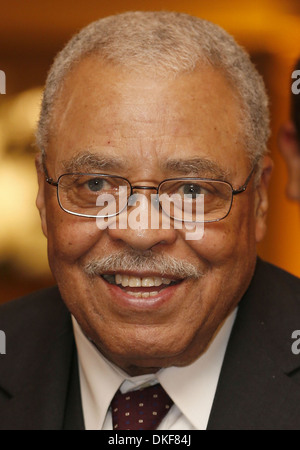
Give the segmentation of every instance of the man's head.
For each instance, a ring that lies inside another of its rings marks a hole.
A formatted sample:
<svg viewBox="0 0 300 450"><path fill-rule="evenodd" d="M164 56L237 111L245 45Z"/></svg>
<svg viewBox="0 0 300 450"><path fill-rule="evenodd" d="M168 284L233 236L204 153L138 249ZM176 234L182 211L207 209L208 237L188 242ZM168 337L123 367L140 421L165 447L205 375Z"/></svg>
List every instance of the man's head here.
<svg viewBox="0 0 300 450"><path fill-rule="evenodd" d="M224 31L205 21L177 13L127 13L96 22L82 31L58 56L48 77L38 132L38 141L43 153L43 162L38 158L39 193L37 203L41 216L43 230L48 239L49 262L64 300L86 334L108 358L132 374L154 371L161 367L189 364L203 352L226 317L235 307L247 288L252 277L256 258L256 243L264 237L267 207L267 187L272 164L266 154L268 131L267 100L262 81L247 56ZM75 202L80 211L87 207L87 199L105 183L113 193L116 180L125 178L138 190L142 190L150 204L150 192L166 179L172 179L172 190L177 193L188 188L189 193L195 192L200 178L206 216L222 219L205 223L203 238L187 241L185 231L189 224L183 223L179 229L172 220L169 228L162 227L162 210L158 228L129 227L125 215L134 205L117 215L117 225L100 230L94 218L69 214L60 207L56 195L55 181L64 173L76 173L71 177L60 177L60 202L64 195L64 208L73 211ZM96 173L102 176L84 178L77 173ZM228 207L226 216L219 216L225 202ZM50 184L46 182L45 169Z"/></svg>
<svg viewBox="0 0 300 450"><path fill-rule="evenodd" d="M300 202L300 91L298 85L299 85L300 67L300 59L299 59L294 69L293 73L296 73L298 81L293 81L297 88L291 90L291 111L290 118L280 129L278 142L281 153L285 160L288 171L288 182L286 188L287 196L291 199Z"/></svg>

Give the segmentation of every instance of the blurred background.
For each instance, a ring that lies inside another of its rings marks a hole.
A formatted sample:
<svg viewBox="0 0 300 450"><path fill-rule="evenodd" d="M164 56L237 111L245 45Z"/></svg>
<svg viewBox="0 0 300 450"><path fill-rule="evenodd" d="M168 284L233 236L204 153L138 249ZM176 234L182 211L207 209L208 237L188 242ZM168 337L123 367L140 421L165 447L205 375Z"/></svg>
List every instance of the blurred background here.
<svg viewBox="0 0 300 450"><path fill-rule="evenodd" d="M258 249L259 256L295 274L300 276L300 229L299 206L287 200L285 194L287 172L277 146L277 135L280 125L289 118L291 73L295 61L300 54L300 0L145 0L141 1L129 0L86 0L82 2L67 0L0 0L0 69L6 73L6 94L0 96L0 303L42 287L54 284L48 267L46 241L41 231L39 217L35 204L37 185L34 164L34 136L42 90L46 75L55 55L75 32L92 21L104 16L130 10L168 10L184 12L210 20L225 28L243 46L249 51L253 61L264 78L271 99L272 135L269 145L275 164L270 193L270 210L268 220L268 235Z"/></svg>

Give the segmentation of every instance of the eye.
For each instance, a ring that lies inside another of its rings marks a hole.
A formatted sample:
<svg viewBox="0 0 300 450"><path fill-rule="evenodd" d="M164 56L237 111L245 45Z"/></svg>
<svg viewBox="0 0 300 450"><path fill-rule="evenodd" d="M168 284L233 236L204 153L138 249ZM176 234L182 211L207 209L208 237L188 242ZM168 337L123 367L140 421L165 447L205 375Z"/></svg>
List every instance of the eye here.
<svg viewBox="0 0 300 450"><path fill-rule="evenodd" d="M196 184L187 184L182 187L182 191L184 195L189 195L193 197L194 199L197 195L201 194L202 189L201 186L200 186Z"/></svg>
<svg viewBox="0 0 300 450"><path fill-rule="evenodd" d="M88 180L86 184L89 189L94 192L97 192L103 189L105 182L103 179L97 178L93 178L93 179Z"/></svg>
<svg viewBox="0 0 300 450"><path fill-rule="evenodd" d="M195 183L191 183L189 184L185 184L180 187L179 190L178 190L181 195L187 196L192 199L196 199L198 195L207 193L207 190L200 184Z"/></svg>

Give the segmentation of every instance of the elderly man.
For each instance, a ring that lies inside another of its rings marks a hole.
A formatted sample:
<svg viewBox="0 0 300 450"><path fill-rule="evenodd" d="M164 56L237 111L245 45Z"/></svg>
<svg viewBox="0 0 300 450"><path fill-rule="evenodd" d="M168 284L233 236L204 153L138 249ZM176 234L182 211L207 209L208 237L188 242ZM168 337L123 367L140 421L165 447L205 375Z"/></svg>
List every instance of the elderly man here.
<svg viewBox="0 0 300 450"><path fill-rule="evenodd" d="M292 84L291 95L291 117L281 128L279 134L279 146L281 153L285 160L288 171L288 180L286 188L286 192L289 199L300 202L300 87L300 58L295 66L292 76L294 80Z"/></svg>
<svg viewBox="0 0 300 450"><path fill-rule="evenodd" d="M256 258L256 245L265 234L268 204L267 189L272 167L266 148L269 133L267 100L262 81L244 51L220 28L210 23L184 14L135 12L109 17L91 24L72 39L57 57L47 79L37 137L41 152L37 159L39 190L37 200L43 231L48 241L49 262L58 286L9 303L2 308L0 326L7 338L7 354L1 358L0 385L1 429L90 429L107 430L287 429L300 427L300 362L296 343L291 334L300 327L299 279Z"/></svg>

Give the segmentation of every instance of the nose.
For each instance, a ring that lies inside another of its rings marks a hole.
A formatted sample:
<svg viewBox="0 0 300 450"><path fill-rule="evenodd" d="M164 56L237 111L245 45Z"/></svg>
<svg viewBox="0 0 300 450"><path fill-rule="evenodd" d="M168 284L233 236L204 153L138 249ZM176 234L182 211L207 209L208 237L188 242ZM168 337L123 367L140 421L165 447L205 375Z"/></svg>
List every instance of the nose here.
<svg viewBox="0 0 300 450"><path fill-rule="evenodd" d="M108 233L111 239L122 241L131 247L143 251L149 250L158 245L171 245L176 241L177 235L176 231L172 225L171 219L166 220L162 220L162 216L157 199L157 195L152 195L151 197L135 193L129 200L127 208L119 214L113 227L108 227Z"/></svg>
<svg viewBox="0 0 300 450"><path fill-rule="evenodd" d="M133 230L129 229L107 229L111 239L116 240L122 241L131 247L139 250L144 251L149 250L156 246L161 245L170 245L174 243L176 239L176 234L174 229L166 230L161 229L157 230L145 229L137 230Z"/></svg>

